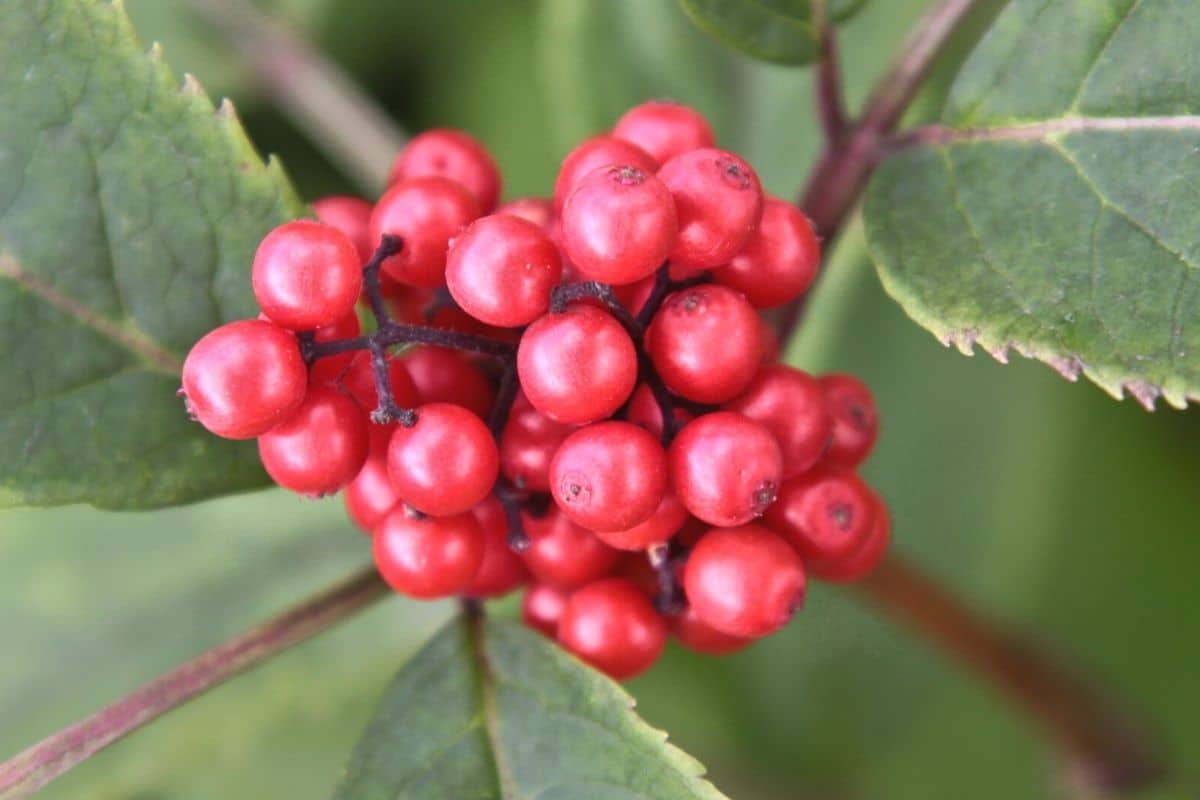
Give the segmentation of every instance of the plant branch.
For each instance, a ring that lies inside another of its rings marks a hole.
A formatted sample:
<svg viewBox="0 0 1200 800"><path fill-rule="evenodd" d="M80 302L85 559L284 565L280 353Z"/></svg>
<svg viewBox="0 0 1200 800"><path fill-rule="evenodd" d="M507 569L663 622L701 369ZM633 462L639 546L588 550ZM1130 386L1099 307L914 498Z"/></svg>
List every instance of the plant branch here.
<svg viewBox="0 0 1200 800"><path fill-rule="evenodd" d="M1161 756L1151 747L1140 727L1122 716L1081 679L1068 673L1059 663L1027 641L998 628L992 621L978 615L930 576L892 554L871 575L856 586L859 593L887 616L905 623L949 657L962 663L1008 698L1043 729L1064 751L1082 787L1093 793L1126 792L1144 788L1161 778L1165 770Z"/></svg>
<svg viewBox="0 0 1200 800"><path fill-rule="evenodd" d="M818 113L827 143L839 143L847 131L848 123L845 107L836 33L828 19L827 3L823 0L812 0L813 17L818 31L818 58L815 66L816 90Z"/></svg>
<svg viewBox="0 0 1200 800"><path fill-rule="evenodd" d="M0 800L14 800L28 796L104 748L192 698L218 686L225 681L324 630L385 595L389 590L371 565L283 613L181 665L94 714L54 734L0 765Z"/></svg>
<svg viewBox="0 0 1200 800"><path fill-rule="evenodd" d="M333 162L366 191L377 192L383 186L390 163L405 142L405 134L348 73L304 39L298 32L257 10L247 0L189 0L192 9L212 26L225 34L260 85L305 134L325 152Z"/></svg>

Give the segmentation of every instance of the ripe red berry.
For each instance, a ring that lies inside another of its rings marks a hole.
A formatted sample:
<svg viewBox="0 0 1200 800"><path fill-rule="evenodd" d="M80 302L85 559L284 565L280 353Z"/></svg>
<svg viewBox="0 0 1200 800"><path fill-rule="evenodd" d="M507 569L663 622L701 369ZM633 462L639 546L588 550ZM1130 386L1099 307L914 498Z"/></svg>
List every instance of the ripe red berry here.
<svg viewBox="0 0 1200 800"><path fill-rule="evenodd" d="M853 376L841 374L829 374L819 378L833 422L832 444L824 460L829 464L852 468L863 462L869 455L874 446L878 433L878 416L874 398L866 385Z"/></svg>
<svg viewBox="0 0 1200 800"><path fill-rule="evenodd" d="M369 222L373 207L369 201L358 197L342 195L331 195L312 201L311 206L318 220L339 230L355 245L361 264L366 264L378 243L370 240Z"/></svg>
<svg viewBox="0 0 1200 800"><path fill-rule="evenodd" d="M691 514L712 525L730 527L746 523L761 515L775 501L782 479L782 458L778 444L767 429L739 414L731 412L715 412L697 418L684 427L669 447L668 458L672 483L681 501Z"/></svg>
<svg viewBox="0 0 1200 800"><path fill-rule="evenodd" d="M465 590L464 594L479 598L493 598L505 595L524 583L529 575L523 561L508 545L508 527L503 506L493 497L489 497L474 507L471 512L481 528L484 542L484 555L480 566L474 578Z"/></svg>
<svg viewBox="0 0 1200 800"><path fill-rule="evenodd" d="M501 179L499 170L487 149L480 142L463 131L450 129L432 129L415 136L401 151L394 162L388 180L389 185L411 178L425 176L441 176L459 183L474 196L482 213L490 213L496 206L500 195Z"/></svg>
<svg viewBox="0 0 1200 800"><path fill-rule="evenodd" d="M596 135L585 140L567 155L561 166L555 182L553 197L553 205L556 213L561 214L567 199L581 179L598 168L619 165L626 165L635 167L648 174L655 174L661 163L632 143L606 135Z"/></svg>
<svg viewBox="0 0 1200 800"><path fill-rule="evenodd" d="M343 375L357 354L351 351L341 354L323 357L313 362L310 368L310 378L315 381L326 382L333 382ZM333 324L317 328L313 338L315 342L324 342L358 337L361 333L361 325L357 314L353 312Z"/></svg>
<svg viewBox="0 0 1200 800"><path fill-rule="evenodd" d="M575 524L554 505L541 516L523 515L524 526L531 545L521 555L530 571L539 581L561 587L571 588L597 579L607 574L619 558L619 553L603 543L591 532Z"/></svg>
<svg viewBox="0 0 1200 800"><path fill-rule="evenodd" d="M665 163L657 175L673 195L677 211L679 233L669 257L672 262L699 269L713 268L725 264L746 246L757 227L762 214L762 191L757 176L749 164L733 153L711 148L687 151Z"/></svg>
<svg viewBox="0 0 1200 800"><path fill-rule="evenodd" d="M561 278L562 269L557 247L536 224L517 217L498 214L477 219L452 241L447 258L446 281L451 295L462 309L476 319L488 324L501 327L523 326L535 320L548 310L551 291Z"/></svg>
<svg viewBox="0 0 1200 800"><path fill-rule="evenodd" d="M540 197L523 197L511 200L503 204L496 209L496 214L506 214L524 219L536 225L548 235L551 231L553 222L556 211L552 199Z"/></svg>
<svg viewBox="0 0 1200 800"><path fill-rule="evenodd" d="M436 516L453 515L468 511L490 493L498 473L498 452L489 430L478 417L463 407L447 403L432 403L416 408L417 421L410 427L398 426L392 437L388 450L388 466L393 485L404 500L418 510Z"/></svg>
<svg viewBox="0 0 1200 800"><path fill-rule="evenodd" d="M747 388L758 370L763 346L761 324L756 312L741 294L722 286L709 284L681 290L668 296L648 327L645 338L645 348L664 383L674 393L697 402L715 404L727 402Z"/></svg>
<svg viewBox="0 0 1200 800"><path fill-rule="evenodd" d="M637 145L662 164L674 157L692 150L712 147L715 143L715 136L706 118L694 109L670 100L651 100L630 109L621 117L613 128L612 135Z"/></svg>
<svg viewBox="0 0 1200 800"><path fill-rule="evenodd" d="M809 374L787 365L777 364L761 368L755 379L745 391L725 406L727 410L738 412L767 428L779 443L783 458L783 477L787 479L803 473L817 463L830 443L832 423L820 384Z"/></svg>
<svg viewBox="0 0 1200 800"><path fill-rule="evenodd" d="M293 330L306 331L333 324L352 313L362 289L362 267L356 248L347 236L334 227L310 220L296 220L274 228L259 244L252 266L252 289L260 308L274 323Z"/></svg>
<svg viewBox="0 0 1200 800"><path fill-rule="evenodd" d="M580 424L611 416L628 398L635 385L637 374L637 354L630 336L610 314L585 304L573 304L563 313L547 314L528 327L520 341L517 358L519 380L526 397L539 412L558 422Z"/></svg>
<svg viewBox="0 0 1200 800"><path fill-rule="evenodd" d="M500 472L519 488L537 492L548 492L550 488L549 472L550 462L561 443L573 430L572 426L556 422L538 412L522 394L518 394L503 430L500 442Z"/></svg>
<svg viewBox="0 0 1200 800"><path fill-rule="evenodd" d="M349 366L341 376L339 382L354 398L367 415L376 410L379 404L371 358L368 352L355 353ZM413 408L421 402L404 363L398 358L390 358L388 362L388 376L394 402L401 408Z"/></svg>
<svg viewBox="0 0 1200 800"><path fill-rule="evenodd" d="M318 496L333 493L352 481L364 464L368 451L368 434L366 417L358 405L351 397L327 385L311 384L299 408L286 420L258 439L258 449L264 468L276 483L283 487L305 495Z"/></svg>
<svg viewBox="0 0 1200 800"><path fill-rule="evenodd" d="M675 241L677 224L674 202L666 186L652 174L628 165L600 167L581 179L567 200L562 212L561 235L565 255L579 271L590 279L617 285L633 283L652 274L665 260Z"/></svg>
<svg viewBox="0 0 1200 800"><path fill-rule="evenodd" d="M752 643L753 639L749 638L729 635L712 627L699 618L694 609L689 606L670 619L671 630L682 645L696 652L712 655L722 655L739 651Z"/></svg>
<svg viewBox="0 0 1200 800"><path fill-rule="evenodd" d="M648 519L625 530L604 532L596 530L596 535L608 545L617 549L630 551L643 550L649 547L666 541L681 528L688 518L688 512L672 491L668 490L664 493L658 506Z"/></svg>
<svg viewBox="0 0 1200 800"><path fill-rule="evenodd" d="M684 589L689 603L699 620L720 632L735 636L749 638L764 636L783 627L802 604L805 588L805 574L799 556L781 537L758 525L747 525L738 528L714 529L704 535L689 555L684 572Z"/></svg>
<svg viewBox="0 0 1200 800"><path fill-rule="evenodd" d="M869 574L882 560L886 552L891 536L891 522L886 506L877 496L871 530L866 540L854 553L847 557L830 561L811 561L811 571L813 575L823 580L842 583L858 580Z"/></svg>
<svg viewBox="0 0 1200 800"><path fill-rule="evenodd" d="M405 351L400 357L400 361L405 367L415 388L420 403L444 402L464 406L482 419L488 416L495 400L495 388L487 376L463 354L449 349L431 346L418 346Z"/></svg>
<svg viewBox="0 0 1200 800"><path fill-rule="evenodd" d="M379 573L392 588L402 594L418 598L436 598L449 596L464 591L477 573L484 557L484 538L478 523L470 514L436 517L425 516L401 505L383 519L373 540L374 560Z"/></svg>
<svg viewBox="0 0 1200 800"><path fill-rule="evenodd" d="M558 624L570 593L566 590L547 584L530 584L523 597L522 604L522 619L526 625L552 639L557 638Z"/></svg>
<svg viewBox="0 0 1200 800"><path fill-rule="evenodd" d="M460 184L446 178L435 176L424 176L401 180L390 188L376 204L370 223L371 241L379 242L383 234L399 235L403 242L402 251L384 261L382 269L396 281L418 287L436 287L444 284L447 248L450 240L465 226L480 215L478 205L472 194Z"/></svg>
<svg viewBox="0 0 1200 800"><path fill-rule="evenodd" d="M663 436L663 419L661 409L650 386L645 383L640 383L631 395L625 411L625 420L643 428L649 432L656 438L661 440ZM692 414L682 407L675 406L673 415L676 421L677 430L693 418Z"/></svg>
<svg viewBox="0 0 1200 800"><path fill-rule="evenodd" d="M378 455L371 453L368 457L359 472L343 491L343 499L348 516L362 531L369 534L374 533L376 526L386 515L400 504L401 500L392 485L387 470L386 453Z"/></svg>
<svg viewBox="0 0 1200 800"><path fill-rule="evenodd" d="M661 502L667 487L666 455L659 441L643 429L627 422L607 421L591 424L569 435L560 446L550 465L550 491L556 503L573 522L593 531L624 531L649 519Z"/></svg>
<svg viewBox="0 0 1200 800"><path fill-rule="evenodd" d="M308 378L297 340L293 334L269 322L257 320L245 320L222 325L202 337L188 353L182 371L182 391L189 411L203 426L216 435L233 439L247 439L263 435L291 415L303 401Z"/></svg>
<svg viewBox="0 0 1200 800"><path fill-rule="evenodd" d="M757 308L771 308L793 301L807 290L816 276L820 264L821 252L820 243L809 219L793 204L772 196L766 196L758 229L746 245L727 265L713 271L715 280L740 292Z"/></svg>
<svg viewBox="0 0 1200 800"><path fill-rule="evenodd" d="M771 528L788 537L802 556L809 561L827 561L847 558L860 549L869 536L873 526L876 502L869 487L853 472L836 469L818 469L786 482L780 490L778 502L767 511L767 523Z"/></svg>
<svg viewBox="0 0 1200 800"><path fill-rule="evenodd" d="M568 650L589 664L620 680L631 678L649 668L658 658L665 644L666 626L644 594L628 580L621 578L608 578L588 585L572 594L566 604L558 625L558 641Z"/></svg>

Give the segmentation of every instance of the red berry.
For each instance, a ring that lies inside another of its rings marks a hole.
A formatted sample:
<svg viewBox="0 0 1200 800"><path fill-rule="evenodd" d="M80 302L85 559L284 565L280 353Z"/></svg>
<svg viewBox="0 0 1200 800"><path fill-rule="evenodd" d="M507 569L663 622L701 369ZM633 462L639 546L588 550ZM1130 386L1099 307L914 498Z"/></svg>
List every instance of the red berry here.
<svg viewBox="0 0 1200 800"><path fill-rule="evenodd" d="M853 376L841 374L829 374L819 378L833 422L832 444L825 458L826 463L851 468L863 462L869 455L874 446L878 433L878 415L874 399L866 385Z"/></svg>
<svg viewBox="0 0 1200 800"><path fill-rule="evenodd" d="M679 233L669 257L671 261L694 268L706 269L724 265L746 246L757 227L762 213L762 191L756 174L748 164L733 153L711 148L687 151L665 163L657 175L673 195L677 211Z"/></svg>
<svg viewBox="0 0 1200 800"><path fill-rule="evenodd" d="M187 355L182 372L182 391L189 411L203 426L216 435L233 439L248 439L264 434L291 415L303 401L307 383L307 369L300 354L298 342L292 333L266 321L248 320L225 324L208 333L195 344Z"/></svg>
<svg viewBox="0 0 1200 800"><path fill-rule="evenodd" d="M354 244L361 263L365 264L370 258L378 243L370 240L369 221L374 206L368 201L358 197L342 195L330 195L313 201L311 205L316 217L322 222L339 230Z"/></svg>
<svg viewBox="0 0 1200 800"><path fill-rule="evenodd" d="M684 572L684 589L689 603L699 620L718 631L734 636L749 638L764 636L783 627L802 604L805 588L805 574L799 556L781 537L758 525L747 525L738 528L714 529L704 535L689 555Z"/></svg>
<svg viewBox="0 0 1200 800"><path fill-rule="evenodd" d="M343 498L348 516L363 532L370 534L374 532L377 525L386 515L400 504L401 500L392 485L387 470L386 455L370 454L355 478L344 489Z"/></svg>
<svg viewBox="0 0 1200 800"><path fill-rule="evenodd" d="M557 638L558 624L569 596L569 591L547 584L532 584L525 592L522 602L522 619L526 625L552 639Z"/></svg>
<svg viewBox="0 0 1200 800"><path fill-rule="evenodd" d="M429 599L449 596L464 591L478 572L484 556L484 538L478 523L470 514L436 517L422 515L402 505L391 512L383 519L373 540L373 553L377 569L388 584L398 592L412 597Z"/></svg>
<svg viewBox="0 0 1200 800"><path fill-rule="evenodd" d="M372 361L369 352L360 352L355 354L349 366L338 381L355 399L363 410L368 413L373 412L379 406L374 377ZM398 358L390 358L388 362L389 383L395 403L399 408L413 408L421 402L403 361Z"/></svg>
<svg viewBox="0 0 1200 800"><path fill-rule="evenodd" d="M663 433L663 420L661 410L652 390L646 383L640 383L632 394L626 407L625 414L626 421L642 427L658 439L662 439ZM693 418L692 414L683 408L676 406L674 412L677 428L681 427Z"/></svg>
<svg viewBox="0 0 1200 800"><path fill-rule="evenodd" d="M667 488L666 454L658 440L643 429L627 422L607 421L589 425L569 435L559 448L550 465L550 491L556 503L573 522L593 531L623 531L648 520L658 507Z"/></svg>
<svg viewBox="0 0 1200 800"><path fill-rule="evenodd" d="M674 201L666 186L652 174L632 166L621 165L598 168L580 180L566 202L562 214L562 244L566 256L579 271L590 279L612 284L629 284L653 274L665 260L675 241L677 225Z"/></svg>
<svg viewBox="0 0 1200 800"><path fill-rule="evenodd" d="M725 406L727 410L738 412L767 428L774 436L779 444L783 457L785 479L801 474L818 462L829 444L832 431L832 422L825 401L825 397L817 380L807 373L786 365L777 364L762 368L756 378L744 392Z"/></svg>
<svg viewBox="0 0 1200 800"><path fill-rule="evenodd" d="M877 496L871 530L862 546L848 557L830 561L815 561L811 563L811 572L820 579L832 582L849 582L861 579L870 573L882 560L886 552L891 536L891 522L886 506Z"/></svg>
<svg viewBox="0 0 1200 800"><path fill-rule="evenodd" d="M731 412L716 412L699 417L686 425L669 447L668 456L672 483L681 501L690 513L712 525L730 527L746 523L761 515L775 501L782 478L782 458L778 444L767 429L739 414Z"/></svg>
<svg viewBox="0 0 1200 800"><path fill-rule="evenodd" d="M498 474L498 452L489 430L477 416L463 407L447 403L432 403L416 408L417 421L410 427L398 426L388 447L388 468L394 486L404 500L418 510L431 515L442 516L458 514L469 510L489 495Z"/></svg>
<svg viewBox="0 0 1200 800"><path fill-rule="evenodd" d="M299 408L286 420L258 439L258 449L264 468L276 483L298 493L317 496L333 493L352 481L363 466L368 452L368 434L366 418L359 406L351 397L329 386L312 384Z"/></svg>
<svg viewBox="0 0 1200 800"><path fill-rule="evenodd" d="M598 168L618 165L626 165L635 167L650 175L658 171L660 163L647 153L632 143L606 135L596 135L585 140L566 156L555 181L553 203L555 213L561 214L567 199L582 178Z"/></svg>
<svg viewBox="0 0 1200 800"><path fill-rule="evenodd" d="M690 606L670 620L671 630L682 645L696 652L713 655L729 654L743 649L754 641L750 638L729 635L712 627L699 618L695 611Z"/></svg>
<svg viewBox="0 0 1200 800"><path fill-rule="evenodd" d="M533 223L549 235L555 215L555 209L552 199L540 197L523 197L508 201L496 209L496 214L505 214L518 217Z"/></svg>
<svg viewBox="0 0 1200 800"><path fill-rule="evenodd" d="M405 351L400 357L400 362L405 366L420 402L425 403L445 402L462 406L470 410L482 419L488 416L495 400L495 389L488 377L463 354L445 348L429 346L418 346Z"/></svg>
<svg viewBox="0 0 1200 800"><path fill-rule="evenodd" d="M267 234L258 247L252 265L252 284L255 297L262 311L276 324L296 331L308 331L337 322L352 312L362 290L362 268L356 248L347 236L334 227L316 221L298 220L283 224Z"/></svg>
<svg viewBox="0 0 1200 800"><path fill-rule="evenodd" d="M694 109L671 100L652 100L629 109L618 121L612 131L613 136L636 144L661 163L665 163L673 157L692 150L712 147L715 143L715 136L706 118Z"/></svg>
<svg viewBox="0 0 1200 800"><path fill-rule="evenodd" d="M500 442L500 472L519 488L537 492L548 492L550 488L549 472L550 462L562 441L572 432L572 427L554 421L538 412L522 394L518 394L503 431Z"/></svg>
<svg viewBox="0 0 1200 800"><path fill-rule="evenodd" d="M557 247L535 223L516 217L498 214L476 220L451 243L447 258L446 281L451 295L461 308L477 320L500 327L513 327L526 325L545 313L549 305L551 291L561 278L562 269Z"/></svg>
<svg viewBox="0 0 1200 800"><path fill-rule="evenodd" d="M820 242L808 218L792 203L767 195L758 229L746 245L727 265L714 270L713 276L716 281L743 293L752 304L759 308L771 308L793 301L807 290L816 276L820 263L821 253Z"/></svg>
<svg viewBox="0 0 1200 800"><path fill-rule="evenodd" d="M563 313L550 313L530 325L520 340L517 358L519 380L526 397L539 412L558 422L580 424L611 416L629 397L637 378L637 354L630 336L610 314L585 304L573 304Z"/></svg>
<svg viewBox="0 0 1200 800"><path fill-rule="evenodd" d="M681 528L688 518L688 512L673 492L668 490L664 494L657 508L648 519L625 530L608 532L596 531L596 535L608 545L617 549L630 551L643 550L649 547L666 541Z"/></svg>
<svg viewBox="0 0 1200 800"><path fill-rule="evenodd" d="M463 131L450 129L432 129L415 136L401 151L393 164L388 180L389 186L405 179L426 176L441 176L459 183L474 196L482 213L490 213L496 206L500 195L501 177L498 169L488 150L477 140Z"/></svg>
<svg viewBox="0 0 1200 800"><path fill-rule="evenodd" d="M484 542L484 555L480 566L474 578L465 591L467 595L480 598L491 598L505 595L524 583L529 575L522 559L508 545L508 527L504 509L494 497L489 497L474 507L471 512L481 528Z"/></svg>
<svg viewBox="0 0 1200 800"><path fill-rule="evenodd" d="M771 528L787 536L805 560L818 561L840 560L848 557L860 549L869 536L873 525L876 502L869 487L853 472L835 469L819 469L784 483L780 490L778 502L767 511L767 521Z"/></svg>
<svg viewBox="0 0 1200 800"><path fill-rule="evenodd" d="M630 581L622 578L612 578L590 584L572 594L567 602L558 626L558 639L562 646L589 664L620 680L631 678L649 668L658 658L665 644L666 626L649 601Z"/></svg>
<svg viewBox="0 0 1200 800"><path fill-rule="evenodd" d="M619 553L603 543L591 532L575 524L553 505L543 516L524 515L523 519L526 532L530 540L530 547L521 554L531 573L541 582L568 588L578 586L605 576L618 560Z"/></svg>
<svg viewBox="0 0 1200 800"><path fill-rule="evenodd" d="M756 312L741 294L722 286L709 284L684 289L668 296L648 327L645 339L645 348L664 383L674 393L697 402L715 404L727 402L747 388L758 370L763 346L761 324Z"/></svg>
<svg viewBox="0 0 1200 800"><path fill-rule="evenodd" d="M418 287L436 287L444 284L447 248L450 240L465 226L480 215L477 201L461 184L435 175L405 179L393 185L376 204L370 223L371 241L379 242L383 234L399 235L403 242L402 251L384 261L382 269L396 281Z"/></svg>
<svg viewBox="0 0 1200 800"><path fill-rule="evenodd" d="M341 354L323 357L313 362L310 371L310 376L313 381L332 382L344 374L357 354L353 351ZM314 333L314 342L324 342L358 337L361 333L361 324L357 315L354 311L333 324L318 328Z"/></svg>

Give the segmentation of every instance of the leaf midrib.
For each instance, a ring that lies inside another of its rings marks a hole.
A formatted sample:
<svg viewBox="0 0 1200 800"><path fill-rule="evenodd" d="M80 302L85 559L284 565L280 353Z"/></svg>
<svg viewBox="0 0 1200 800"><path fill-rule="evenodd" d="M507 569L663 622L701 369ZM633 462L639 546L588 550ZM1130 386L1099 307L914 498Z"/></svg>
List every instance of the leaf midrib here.
<svg viewBox="0 0 1200 800"><path fill-rule="evenodd" d="M1074 116L1005 125L958 128L940 124L932 124L916 128L898 137L890 152L924 146L946 146L976 142L999 141L1044 141L1067 134L1096 132L1119 133L1146 131L1200 132L1200 115L1171 115L1169 116L1105 117Z"/></svg>

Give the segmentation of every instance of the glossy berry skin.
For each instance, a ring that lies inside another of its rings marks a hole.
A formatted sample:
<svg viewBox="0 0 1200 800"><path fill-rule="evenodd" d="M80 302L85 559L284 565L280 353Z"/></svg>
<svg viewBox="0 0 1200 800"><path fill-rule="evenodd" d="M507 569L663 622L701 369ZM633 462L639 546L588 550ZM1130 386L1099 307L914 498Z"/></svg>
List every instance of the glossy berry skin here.
<svg viewBox="0 0 1200 800"><path fill-rule="evenodd" d="M552 639L556 639L558 626L570 592L552 585L537 583L529 586L523 597L521 611L523 622L531 628Z"/></svg>
<svg viewBox="0 0 1200 800"><path fill-rule="evenodd" d="M747 388L758 370L764 345L760 320L753 308L740 293L719 285L707 284L684 289L668 296L648 327L645 339L645 348L663 381L671 391L687 399L702 403L717 404L729 401Z"/></svg>
<svg viewBox="0 0 1200 800"><path fill-rule="evenodd" d="M318 496L332 493L351 482L362 468L368 453L368 434L366 418L357 403L348 395L328 386L313 383L309 387L303 403L289 418L258 439L258 449L263 466L275 482L283 487L305 495Z"/></svg>
<svg viewBox="0 0 1200 800"><path fill-rule="evenodd" d="M663 419L661 409L654 395L653 391L648 384L640 383L632 394L626 407L625 414L625 420L643 428L649 432L657 439L662 439L663 433ZM676 429L680 428L695 416L681 407L675 406L673 415L676 422Z"/></svg>
<svg viewBox="0 0 1200 800"><path fill-rule="evenodd" d="M762 526L747 525L736 528L714 529L703 535L688 557L684 572L684 590L690 606L700 621L720 632L736 637L753 638L767 635L783 627L802 604L806 585L805 573L800 558L786 541Z"/></svg>
<svg viewBox="0 0 1200 800"><path fill-rule="evenodd" d="M561 278L562 270L558 249L547 235L536 224L517 217L498 214L477 219L452 241L447 258L446 281L451 295L461 308L477 320L499 327L513 327L526 325L545 313L549 305L551 291Z"/></svg>
<svg viewBox="0 0 1200 800"><path fill-rule="evenodd" d="M575 524L555 506L551 506L543 516L524 515L523 520L531 545L521 555L528 569L538 581L560 587L571 588L600 578L609 572L619 558L619 553L603 543L591 532Z"/></svg>
<svg viewBox="0 0 1200 800"><path fill-rule="evenodd" d="M531 404L542 414L561 423L582 424L611 416L625 401L633 390L637 376L637 354L630 336L611 315L590 305L577 303L569 306L565 312L547 314L529 326L520 340L517 357L518 374L521 387Z"/></svg>
<svg viewBox="0 0 1200 800"><path fill-rule="evenodd" d="M629 551L638 551L666 541L684 525L689 514L672 490L664 492L658 506L646 520L624 530L614 531L596 531L596 536L613 548Z"/></svg>
<svg viewBox="0 0 1200 800"><path fill-rule="evenodd" d="M627 141L603 134L591 137L585 140L567 155L561 166L554 185L553 203L556 213L561 214L567 200L581 179L598 168L619 165L634 167L648 174L656 174L661 164L642 149Z"/></svg>
<svg viewBox="0 0 1200 800"><path fill-rule="evenodd" d="M885 504L876 497L872 528L862 546L848 557L827 561L815 561L810 563L810 571L816 577L829 582L844 583L859 580L870 574L881 561L886 553L891 535L891 521Z"/></svg>
<svg viewBox="0 0 1200 800"><path fill-rule="evenodd" d="M798 369L781 364L763 367L748 388L724 407L728 410L738 412L767 428L779 443L783 458L783 478L788 479L807 471L821 458L829 444L832 433L832 422L825 400L825 396L816 378Z"/></svg>
<svg viewBox="0 0 1200 800"><path fill-rule="evenodd" d="M674 197L678 220L679 234L669 256L673 263L697 269L709 269L725 264L747 245L758 226L762 213L763 196L758 177L748 163L731 152L710 148L687 151L665 163L657 175Z"/></svg>
<svg viewBox="0 0 1200 800"><path fill-rule="evenodd" d="M281 225L270 232L258 246L252 266L252 288L260 309L277 325L297 331L306 331L333 324L352 313L362 289L362 267L357 249L346 235L332 226L309 220L296 220Z"/></svg>
<svg viewBox="0 0 1200 800"><path fill-rule="evenodd" d="M853 376L842 374L829 374L819 378L833 422L832 442L825 458L826 463L848 468L852 468L863 462L869 455L874 446L878 433L878 415L874 398L866 385Z"/></svg>
<svg viewBox="0 0 1200 800"><path fill-rule="evenodd" d="M821 256L820 242L810 221L796 206L779 198L766 196L762 216L757 229L743 249L724 266L713 271L715 281L743 293L756 308L771 308L785 304L799 297L810 287L818 272Z"/></svg>
<svg viewBox="0 0 1200 800"><path fill-rule="evenodd" d="M478 204L473 195L460 184L440 176L425 176L405 179L391 186L375 206L370 222L370 238L377 243L385 233L402 237L403 245L401 252L384 260L382 270L398 282L417 287L436 287L444 284L447 248L450 241L464 227L480 215Z"/></svg>
<svg viewBox="0 0 1200 800"><path fill-rule="evenodd" d="M741 525L761 516L776 498L782 479L782 455L774 438L765 427L739 414L731 412L717 412L701 416L689 423L671 443L668 453L671 481L680 500L690 513L711 525L726 527Z"/></svg>
<svg viewBox="0 0 1200 800"><path fill-rule="evenodd" d="M579 272L590 279L617 285L634 283L652 274L664 262L676 239L677 223L674 199L664 183L652 174L628 165L600 167L579 180L564 206L561 223L562 245L566 256Z"/></svg>
<svg viewBox="0 0 1200 800"><path fill-rule="evenodd" d="M636 144L662 164L674 157L696 149L714 147L715 136L707 120L695 109L670 100L651 100L630 109L619 119L612 131L613 136Z"/></svg>
<svg viewBox="0 0 1200 800"><path fill-rule="evenodd" d="M369 222L373 207L372 203L362 198L345 195L331 195L312 201L311 206L318 220L339 230L354 244L362 266L371 258L377 243L370 240Z"/></svg>
<svg viewBox="0 0 1200 800"><path fill-rule="evenodd" d="M222 325L202 337L188 353L182 371L182 389L189 412L209 431L224 438L237 439L253 438L266 433L292 414L304 399L308 377L295 335L269 322L258 320L244 320Z"/></svg>
<svg viewBox="0 0 1200 800"><path fill-rule="evenodd" d="M872 530L877 503L869 487L854 472L832 468L820 468L784 483L780 491L778 502L767 511L767 523L774 530L788 537L805 561L827 561L847 558L861 548Z"/></svg>
<svg viewBox="0 0 1200 800"><path fill-rule="evenodd" d="M495 214L506 214L524 219L536 225L548 234L552 231L555 212L554 202L549 198L530 196L511 200L503 204L496 209Z"/></svg>
<svg viewBox="0 0 1200 800"><path fill-rule="evenodd" d="M356 356L354 351L323 357L313 362L310 368L310 380L322 382L333 382L343 375ZM357 314L353 312L331 325L320 327L313 333L315 343L354 338L361 334L361 325Z"/></svg>
<svg viewBox="0 0 1200 800"><path fill-rule="evenodd" d="M388 467L392 482L398 493L407 503L423 513L440 517L467 512L489 495L498 474L498 452L490 433L479 417L463 407L447 403L433 403L417 407L417 422L410 427L397 426L388 448Z"/></svg>
<svg viewBox="0 0 1200 800"><path fill-rule="evenodd" d="M464 591L467 595L478 598L492 598L506 595L524 583L528 577L528 572L521 558L508 546L508 527L503 506L493 497L488 497L472 509L471 514L479 524L483 535L484 547L483 558L474 578Z"/></svg>
<svg viewBox="0 0 1200 800"><path fill-rule="evenodd" d="M562 646L590 665L619 680L631 678L651 667L661 653L666 641L666 626L644 594L631 582L622 578L610 578L587 585L572 594L566 604L558 625L558 640Z"/></svg>
<svg viewBox="0 0 1200 800"><path fill-rule="evenodd" d="M572 432L573 427L552 420L538 412L520 393L514 404L502 433L500 443L500 472L519 488L539 492L550 492L549 468L551 460L563 441Z"/></svg>
<svg viewBox="0 0 1200 800"><path fill-rule="evenodd" d="M689 606L669 620L671 631L683 646L696 652L709 655L721 655L733 653L743 649L752 643L753 639L726 634L712 627L699 618L694 609Z"/></svg>
<svg viewBox="0 0 1200 800"><path fill-rule="evenodd" d="M378 401L372 363L369 353L360 351L354 355L350 365L339 378L338 383L349 392L368 415L378 408ZM401 408L413 408L419 404L420 400L404 363L399 358L390 358L388 362L389 383L395 403Z"/></svg>
<svg viewBox="0 0 1200 800"><path fill-rule="evenodd" d="M660 504L667 487L666 455L659 441L642 428L627 422L605 421L589 425L570 434L561 444L550 465L550 492L559 508L575 523L593 531L622 531L648 520Z"/></svg>
<svg viewBox="0 0 1200 800"><path fill-rule="evenodd" d="M476 519L469 514L435 517L420 515L403 506L389 513L381 522L373 539L373 555L378 572L395 591L414 598L431 599L458 594L467 588L477 573L483 560L485 547L483 534Z"/></svg>
<svg viewBox="0 0 1200 800"><path fill-rule="evenodd" d="M474 196L482 213L490 213L496 207L501 191L501 177L500 172L489 152L480 142L463 131L450 129L432 129L415 136L401 151L394 162L388 180L389 185L411 178L426 176L440 176L459 183Z"/></svg>
<svg viewBox="0 0 1200 800"><path fill-rule="evenodd" d="M485 374L463 354L449 349L431 346L419 346L405 351L399 358L407 371L420 403L444 402L463 406L481 418L487 418L495 399L495 387Z"/></svg>
<svg viewBox="0 0 1200 800"><path fill-rule="evenodd" d="M402 502L392 485L387 470L386 455L370 454L358 473L343 491L343 500L348 515L353 523L365 533L371 534L382 519Z"/></svg>

